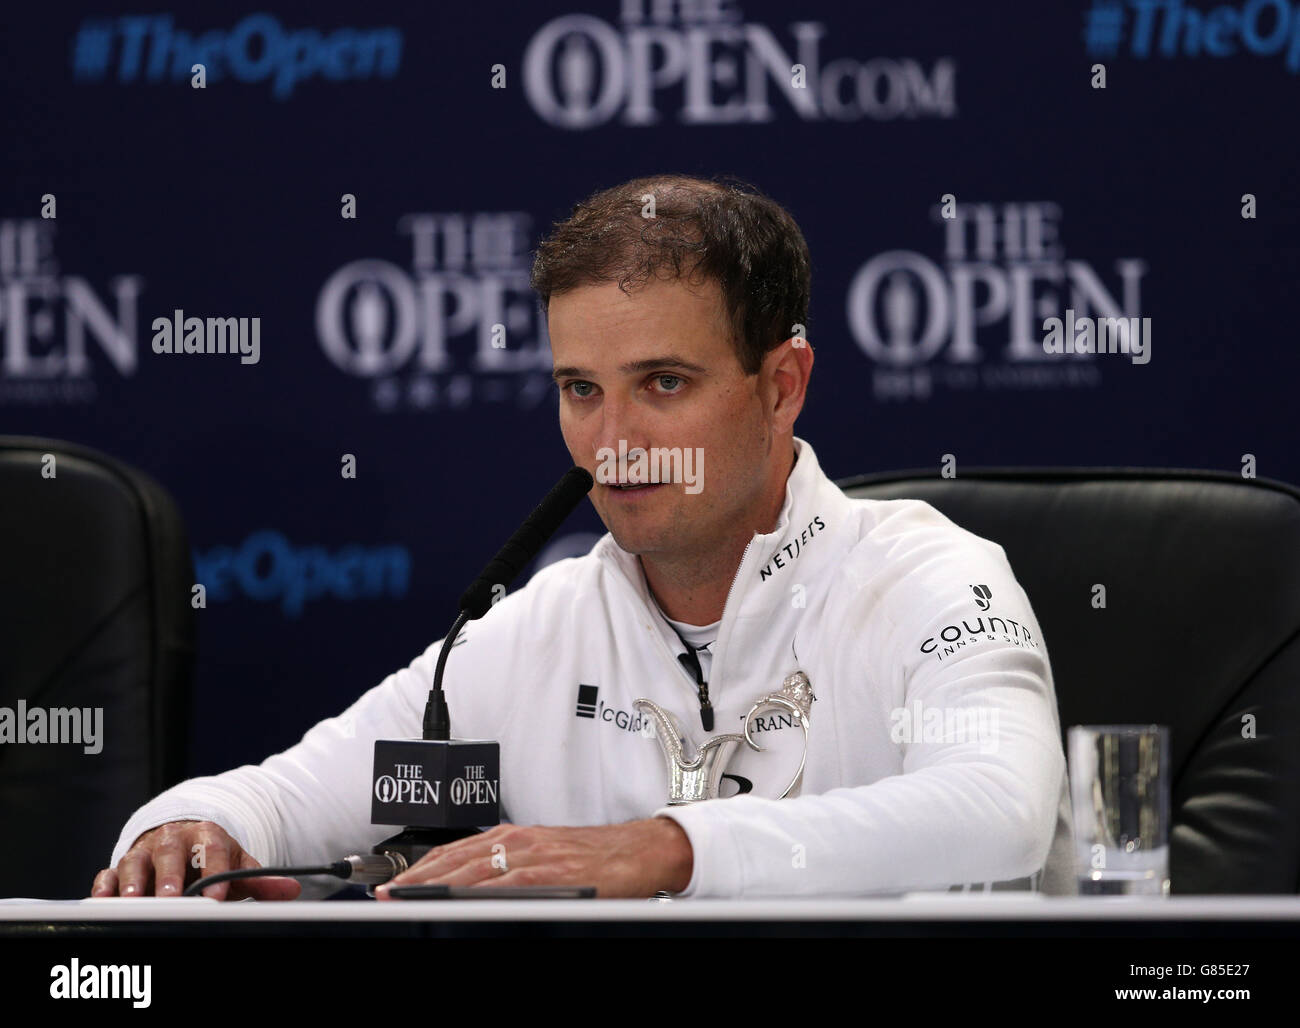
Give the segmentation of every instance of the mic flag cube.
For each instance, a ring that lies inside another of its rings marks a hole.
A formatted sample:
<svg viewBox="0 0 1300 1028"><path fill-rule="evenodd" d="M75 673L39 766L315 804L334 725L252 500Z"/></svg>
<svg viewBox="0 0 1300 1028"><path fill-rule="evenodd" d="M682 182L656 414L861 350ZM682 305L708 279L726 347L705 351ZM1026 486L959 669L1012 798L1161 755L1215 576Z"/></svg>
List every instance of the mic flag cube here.
<svg viewBox="0 0 1300 1028"><path fill-rule="evenodd" d="M499 823L499 745L495 740L376 740L371 795L373 824L434 828L491 826Z"/></svg>

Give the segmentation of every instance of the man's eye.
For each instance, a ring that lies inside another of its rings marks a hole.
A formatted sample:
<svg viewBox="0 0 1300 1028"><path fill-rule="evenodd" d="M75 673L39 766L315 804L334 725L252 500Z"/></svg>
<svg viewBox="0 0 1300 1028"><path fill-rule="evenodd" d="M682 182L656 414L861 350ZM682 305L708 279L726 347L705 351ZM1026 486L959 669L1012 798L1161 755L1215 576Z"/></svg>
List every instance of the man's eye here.
<svg viewBox="0 0 1300 1028"><path fill-rule="evenodd" d="M655 376L655 380L662 385L666 381L669 383L683 383L684 380L678 376L666 374ZM671 393L681 391L669 384L663 391Z"/></svg>
<svg viewBox="0 0 1300 1028"><path fill-rule="evenodd" d="M567 383L565 387L571 394L577 398L587 398L590 393L576 391L583 388L593 388L592 383L577 381Z"/></svg>

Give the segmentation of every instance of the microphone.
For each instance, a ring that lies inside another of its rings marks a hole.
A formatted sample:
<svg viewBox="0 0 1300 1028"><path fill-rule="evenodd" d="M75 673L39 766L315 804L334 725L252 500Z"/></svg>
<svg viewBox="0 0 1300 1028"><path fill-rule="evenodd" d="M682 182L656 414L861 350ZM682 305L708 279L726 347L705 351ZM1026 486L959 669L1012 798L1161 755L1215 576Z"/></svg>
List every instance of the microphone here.
<svg viewBox="0 0 1300 1028"><path fill-rule="evenodd" d="M586 470L575 466L566 473L461 596L459 613L441 648L423 720L421 740L376 740L372 780L372 824L405 825L404 830L378 844L372 853L404 861L409 867L434 847L477 833L482 826L499 824L499 745L496 741L451 739L450 719L442 684L447 658L465 623L483 616L492 606L498 585L504 591L590 491L595 481Z"/></svg>
<svg viewBox="0 0 1300 1028"><path fill-rule="evenodd" d="M534 557L592 488L593 478L584 468L572 467L560 480L461 596L460 610L467 612L470 620L481 618L492 605L495 587L499 585L503 590Z"/></svg>

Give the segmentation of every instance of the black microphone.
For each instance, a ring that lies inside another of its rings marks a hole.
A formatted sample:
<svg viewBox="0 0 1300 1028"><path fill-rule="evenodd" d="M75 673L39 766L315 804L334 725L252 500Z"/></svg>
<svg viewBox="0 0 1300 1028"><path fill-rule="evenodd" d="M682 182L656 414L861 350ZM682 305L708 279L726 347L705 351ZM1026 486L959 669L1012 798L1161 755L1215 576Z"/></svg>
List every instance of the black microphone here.
<svg viewBox="0 0 1300 1028"><path fill-rule="evenodd" d="M585 469L574 466L565 474L461 596L460 613L446 637L437 662L433 684L426 706L423 722L423 739L428 740L446 740L450 738L450 719L442 687L443 672L448 653L466 622L480 618L490 609L497 595L496 590L499 586L502 594L519 573L540 551L542 547L592 488L595 480Z"/></svg>
<svg viewBox="0 0 1300 1028"><path fill-rule="evenodd" d="M496 741L451 739L450 719L442 684L447 658L464 625L489 611L497 585L506 588L537 553L589 491L595 481L587 470L574 466L560 480L461 597L459 615L443 641L424 715L421 740L376 740L372 784L372 824L405 825L404 830L377 845L372 852L398 858L413 866L432 847L474 834L483 826L499 824L499 745Z"/></svg>
<svg viewBox="0 0 1300 1028"><path fill-rule="evenodd" d="M585 469L575 466L566 473L462 595L460 599L460 609L468 613L469 621L482 617L492 605L496 585L503 591L536 555L592 488L593 478Z"/></svg>

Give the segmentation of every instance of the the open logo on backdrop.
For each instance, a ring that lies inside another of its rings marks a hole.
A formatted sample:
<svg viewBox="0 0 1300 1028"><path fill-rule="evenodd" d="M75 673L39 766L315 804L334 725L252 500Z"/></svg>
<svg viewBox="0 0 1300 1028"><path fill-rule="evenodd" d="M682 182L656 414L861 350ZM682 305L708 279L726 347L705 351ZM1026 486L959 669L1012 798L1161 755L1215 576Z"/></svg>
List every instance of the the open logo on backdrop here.
<svg viewBox="0 0 1300 1028"><path fill-rule="evenodd" d="M1042 322L1068 310L1108 318L1137 317L1141 308L1140 284L1148 264L1133 257L1113 260L1113 273L1104 276L1089 260L1067 257L1061 229L1062 207L1051 202L989 203L958 200L946 219L940 206L932 208L932 219L942 227L943 256L935 258L910 250L893 250L873 256L856 272L847 294L847 321L853 339L873 364L872 385L876 400L929 398L936 389L1048 389L1098 386L1102 376L1094 353L1051 354L1044 351Z"/></svg>
<svg viewBox="0 0 1300 1028"><path fill-rule="evenodd" d="M137 275L120 274L108 279L106 299L86 278L61 271L54 252L55 221L38 218L0 219L0 405L49 405L92 402L97 394L94 376L97 369L128 378L136 374L138 353L138 303L143 279Z"/></svg>
<svg viewBox="0 0 1300 1028"><path fill-rule="evenodd" d="M523 86L529 103L542 121L559 128L584 131L614 122L639 128L671 119L685 125L763 124L792 115L802 120L851 122L956 117L956 62L949 56L925 62L914 58L823 56L821 44L829 26L816 20L817 6L800 8L801 20L789 24L787 40L766 25L746 20L737 3L664 4L653 0L623 0L616 7L617 24L584 13L563 15L546 23L534 33L523 53Z"/></svg>
<svg viewBox="0 0 1300 1028"><path fill-rule="evenodd" d="M502 404L524 409L536 407L550 393L552 360L546 326L529 285L531 218L526 212L411 213L398 220L398 232L410 238L410 268L382 259L357 259L336 270L324 283L316 307L316 332L323 352L337 369L367 382L377 410L453 411L480 404Z"/></svg>

